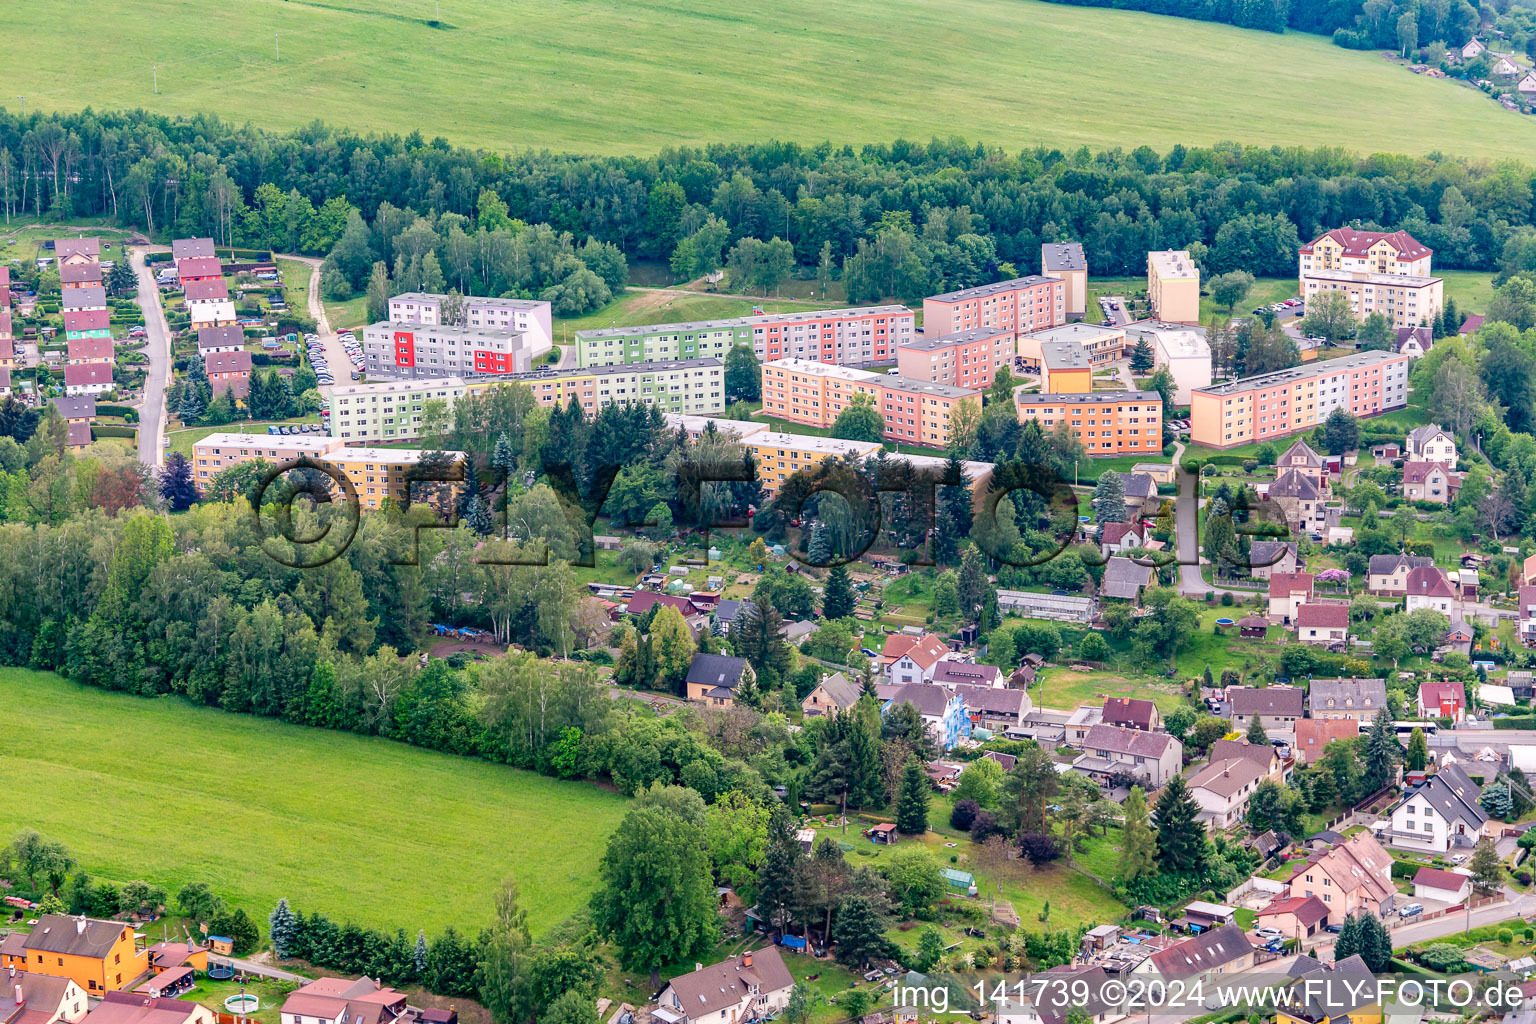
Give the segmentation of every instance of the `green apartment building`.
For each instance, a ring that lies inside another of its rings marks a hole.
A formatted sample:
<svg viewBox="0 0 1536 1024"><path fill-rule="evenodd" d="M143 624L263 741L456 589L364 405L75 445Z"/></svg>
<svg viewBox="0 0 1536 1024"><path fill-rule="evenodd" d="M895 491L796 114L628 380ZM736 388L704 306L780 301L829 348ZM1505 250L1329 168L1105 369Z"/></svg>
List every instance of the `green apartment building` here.
<svg viewBox="0 0 1536 1024"><path fill-rule="evenodd" d="M723 359L733 345L752 343L752 324L746 317L710 321L595 329L576 332L578 366L585 368L648 362L705 358Z"/></svg>

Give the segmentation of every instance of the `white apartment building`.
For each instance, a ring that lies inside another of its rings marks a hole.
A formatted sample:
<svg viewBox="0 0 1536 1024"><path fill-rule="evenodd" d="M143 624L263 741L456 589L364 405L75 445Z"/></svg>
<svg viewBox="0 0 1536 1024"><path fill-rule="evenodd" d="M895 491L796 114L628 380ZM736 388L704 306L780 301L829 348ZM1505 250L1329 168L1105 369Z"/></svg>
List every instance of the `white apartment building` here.
<svg viewBox="0 0 1536 1024"><path fill-rule="evenodd" d="M463 379L450 377L438 380L422 379L378 382L338 386L332 389L329 422L329 436L353 443L415 439L420 436L423 407L428 400L438 400L444 403L447 412L451 413L455 402L467 392Z"/></svg>
<svg viewBox="0 0 1536 1024"><path fill-rule="evenodd" d="M1377 311L1387 316L1395 328L1412 328L1437 316L1443 305L1443 281L1431 276L1432 251L1405 231L1375 232L1342 227L1325 233L1299 250L1299 288L1305 302L1326 291L1343 291L1359 321Z"/></svg>
<svg viewBox="0 0 1536 1024"><path fill-rule="evenodd" d="M466 295L462 300L463 324L468 327L480 327L511 331L529 335L535 359L548 352L552 345L552 320L551 305L548 301L512 299ZM446 295L411 291L394 297L389 300L389 320L437 325L442 323L442 307L447 299Z"/></svg>
<svg viewBox="0 0 1536 1024"><path fill-rule="evenodd" d="M1204 331L1179 324L1148 320L1136 322L1125 327L1128 351L1145 338L1152 348L1156 367L1167 367L1175 380L1175 404L1184 405L1189 403L1191 390L1207 387L1212 383L1212 361L1211 352Z"/></svg>
<svg viewBox="0 0 1536 1024"><path fill-rule="evenodd" d="M546 339L541 350L539 336L500 328L434 325L424 323L388 321L365 326L362 344L367 372L394 377L481 377L531 372L537 359L550 350Z"/></svg>

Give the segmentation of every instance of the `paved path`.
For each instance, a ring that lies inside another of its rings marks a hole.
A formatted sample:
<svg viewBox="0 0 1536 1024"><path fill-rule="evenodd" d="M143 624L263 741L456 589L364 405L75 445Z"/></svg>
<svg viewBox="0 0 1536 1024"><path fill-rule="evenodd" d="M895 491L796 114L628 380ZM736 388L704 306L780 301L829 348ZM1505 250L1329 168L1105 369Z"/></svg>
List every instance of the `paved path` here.
<svg viewBox="0 0 1536 1024"><path fill-rule="evenodd" d="M163 440L166 423L165 397L171 379L171 357L170 334L165 318L159 290L153 273L145 262L145 253L157 249L164 252L166 247L152 247L148 249L134 248L131 255L131 264L137 275L138 285L137 302L143 312L146 330L146 343L144 351L148 359L148 368L140 414L139 437L139 459L148 466L158 468L163 464L164 452Z"/></svg>
<svg viewBox="0 0 1536 1024"><path fill-rule="evenodd" d="M253 960L230 957L215 957L210 957L210 963L226 963L247 974L276 979L281 981L308 982L310 978L261 963Z"/></svg>
<svg viewBox="0 0 1536 1024"><path fill-rule="evenodd" d="M295 261L311 267L307 298L308 313L316 322L315 332L319 338L333 379L342 382L347 382L354 367L350 358L330 324L320 294L322 259L286 254L274 254L275 258ZM331 386L321 385L318 389L328 400L331 394Z"/></svg>
<svg viewBox="0 0 1536 1024"><path fill-rule="evenodd" d="M1183 596L1203 596L1211 587L1202 579L1200 571L1197 515L1199 498L1199 479L1197 475L1184 472L1180 463L1187 446L1180 442L1175 442L1175 452L1172 458L1178 484L1175 524L1176 548L1181 561L1179 568L1179 589Z"/></svg>

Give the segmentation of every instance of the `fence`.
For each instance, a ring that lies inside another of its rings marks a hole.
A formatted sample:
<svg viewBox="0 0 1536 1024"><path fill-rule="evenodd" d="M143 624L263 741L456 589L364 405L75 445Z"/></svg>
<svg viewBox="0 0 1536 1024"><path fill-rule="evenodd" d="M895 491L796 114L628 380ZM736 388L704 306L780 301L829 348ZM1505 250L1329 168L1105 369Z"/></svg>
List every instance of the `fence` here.
<svg viewBox="0 0 1536 1024"><path fill-rule="evenodd" d="M1234 905L1245 896L1252 892L1256 892L1271 895L1278 895L1289 891L1289 886L1286 882L1262 877L1253 877L1245 881L1225 895L1224 902L1229 905Z"/></svg>
<svg viewBox="0 0 1536 1024"><path fill-rule="evenodd" d="M1460 913L1465 913L1469 910L1504 900L1504 896L1495 894L1472 899L1469 905L1465 903L1431 912L1422 913L1406 918L1393 914L1385 920L1389 930L1432 920Z"/></svg>

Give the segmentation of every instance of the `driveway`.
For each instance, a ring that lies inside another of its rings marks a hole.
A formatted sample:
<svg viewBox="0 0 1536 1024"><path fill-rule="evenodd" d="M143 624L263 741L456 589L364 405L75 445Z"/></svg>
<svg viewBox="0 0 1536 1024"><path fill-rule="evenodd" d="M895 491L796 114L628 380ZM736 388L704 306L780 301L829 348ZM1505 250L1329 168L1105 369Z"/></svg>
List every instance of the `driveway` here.
<svg viewBox="0 0 1536 1024"><path fill-rule="evenodd" d="M315 332L318 336L334 379L339 383L349 383L353 365L350 358L330 324L320 294L321 270L323 263L321 259L288 254L276 254L276 258L291 260L308 265L311 269L307 298L308 313L316 322ZM318 389L327 400L331 397L331 386L322 385Z"/></svg>
<svg viewBox="0 0 1536 1024"><path fill-rule="evenodd" d="M138 281L138 303L145 319L146 343L143 350L149 362L140 412L139 439L139 459L147 466L158 468L163 464L164 454L163 440L166 423L165 396L170 383L171 371L170 332L165 319L160 293L152 272L145 262L144 255L153 249L133 249L130 260Z"/></svg>

